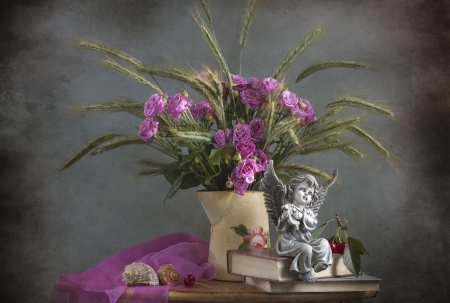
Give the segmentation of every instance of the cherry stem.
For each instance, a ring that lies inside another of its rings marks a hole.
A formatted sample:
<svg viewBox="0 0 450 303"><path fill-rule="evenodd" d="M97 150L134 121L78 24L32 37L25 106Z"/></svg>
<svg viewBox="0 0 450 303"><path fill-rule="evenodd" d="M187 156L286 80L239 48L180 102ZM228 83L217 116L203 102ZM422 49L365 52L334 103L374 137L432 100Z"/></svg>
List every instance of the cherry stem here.
<svg viewBox="0 0 450 303"><path fill-rule="evenodd" d="M197 284L207 287L211 289L215 289L213 287L202 283L196 282L193 283Z"/></svg>

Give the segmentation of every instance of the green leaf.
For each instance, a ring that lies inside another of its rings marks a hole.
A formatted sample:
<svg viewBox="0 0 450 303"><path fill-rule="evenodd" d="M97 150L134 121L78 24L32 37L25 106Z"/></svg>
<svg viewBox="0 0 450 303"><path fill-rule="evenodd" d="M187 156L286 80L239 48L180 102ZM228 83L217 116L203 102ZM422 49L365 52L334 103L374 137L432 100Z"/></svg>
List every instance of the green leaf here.
<svg viewBox="0 0 450 303"><path fill-rule="evenodd" d="M245 249L249 249L250 247L249 243L243 243L245 242L241 243L239 247L238 246L238 250Z"/></svg>
<svg viewBox="0 0 450 303"><path fill-rule="evenodd" d="M229 227L232 229L236 232L236 234L242 237L246 236L247 234L248 229L242 224L238 225L240 226L234 227Z"/></svg>
<svg viewBox="0 0 450 303"><path fill-rule="evenodd" d="M183 157L183 158L181 162L181 165L183 165L190 162L194 157L195 159L195 157L198 152L196 151L189 151L191 152L184 156Z"/></svg>
<svg viewBox="0 0 450 303"><path fill-rule="evenodd" d="M318 228L316 229L312 235L312 238L317 238L326 227L330 221L327 222L323 224Z"/></svg>
<svg viewBox="0 0 450 303"><path fill-rule="evenodd" d="M184 177L180 186L180 189L187 189L199 186L204 180L204 178L200 176L195 172L192 171L192 172L187 173Z"/></svg>
<svg viewBox="0 0 450 303"><path fill-rule="evenodd" d="M164 176L168 182L172 185L174 184L174 183L181 174L182 173L182 169L180 166L178 161L175 161L161 168L161 170Z"/></svg>
<svg viewBox="0 0 450 303"><path fill-rule="evenodd" d="M211 185L211 180L216 177L220 175L222 172L222 170L220 170L214 174L207 177L204 183L207 185Z"/></svg>
<svg viewBox="0 0 450 303"><path fill-rule="evenodd" d="M344 251L343 259L345 266L350 270L348 271L352 272L357 278L359 274L361 269L361 262L360 255L357 248L350 242L347 242L347 243L346 247Z"/></svg>
<svg viewBox="0 0 450 303"><path fill-rule="evenodd" d="M361 254L369 254L366 250L363 244L358 240L352 237L348 237L347 240L350 243L357 248L358 252Z"/></svg>
<svg viewBox="0 0 450 303"><path fill-rule="evenodd" d="M270 248L271 247L270 234L270 230L268 230L266 234L267 237L266 248Z"/></svg>
<svg viewBox="0 0 450 303"><path fill-rule="evenodd" d="M166 196L164 200L164 202L168 199L176 194L179 189L183 179L185 175L185 172L181 172L181 173L177 179L174 182L169 190L169 191Z"/></svg>
<svg viewBox="0 0 450 303"><path fill-rule="evenodd" d="M235 151L235 147L234 147L232 142L229 142L224 145L216 149L213 149L209 157L210 162L214 165L219 165L221 160L225 158L228 154L231 158L231 156Z"/></svg>
<svg viewBox="0 0 450 303"><path fill-rule="evenodd" d="M286 184L290 181L291 177L291 176L283 174L277 174L278 178L285 184Z"/></svg>

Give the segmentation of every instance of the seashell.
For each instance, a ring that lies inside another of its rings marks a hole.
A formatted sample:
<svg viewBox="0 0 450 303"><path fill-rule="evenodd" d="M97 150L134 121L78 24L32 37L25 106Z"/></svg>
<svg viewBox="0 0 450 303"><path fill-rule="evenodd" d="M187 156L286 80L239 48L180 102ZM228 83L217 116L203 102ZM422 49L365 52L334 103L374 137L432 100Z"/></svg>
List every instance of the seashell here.
<svg viewBox="0 0 450 303"><path fill-rule="evenodd" d="M157 274L162 284L178 284L179 280L179 275L175 267L171 264L163 264L158 270Z"/></svg>
<svg viewBox="0 0 450 303"><path fill-rule="evenodd" d="M138 284L143 285L159 286L159 280L157 274L153 268L147 264L138 262L135 262L126 266L125 270L122 274L122 281L129 286L138 285Z"/></svg>

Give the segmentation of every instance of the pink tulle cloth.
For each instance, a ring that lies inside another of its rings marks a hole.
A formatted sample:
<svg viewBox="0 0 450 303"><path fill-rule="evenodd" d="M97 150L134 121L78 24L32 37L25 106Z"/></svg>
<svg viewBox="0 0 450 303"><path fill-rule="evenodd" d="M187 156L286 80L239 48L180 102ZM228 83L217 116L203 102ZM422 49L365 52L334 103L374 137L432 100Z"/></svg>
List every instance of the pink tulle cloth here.
<svg viewBox="0 0 450 303"><path fill-rule="evenodd" d="M156 272L162 264L172 264L178 271L181 281L186 275L191 274L198 280L209 280L214 278L217 272L213 266L207 263L208 255L208 242L190 234L180 232L159 237L121 251L102 261L95 267L83 272L67 272L63 273L53 289L51 303L64 303L73 302L74 296L78 298L78 303L115 303L128 287L122 281L122 274L126 266L134 262L140 262L150 265ZM185 286L179 285L164 285L160 286L133 286L131 293L131 301L126 301L135 303L154 302L168 302L168 293L171 288ZM73 287L61 287L61 285L73 285Z"/></svg>

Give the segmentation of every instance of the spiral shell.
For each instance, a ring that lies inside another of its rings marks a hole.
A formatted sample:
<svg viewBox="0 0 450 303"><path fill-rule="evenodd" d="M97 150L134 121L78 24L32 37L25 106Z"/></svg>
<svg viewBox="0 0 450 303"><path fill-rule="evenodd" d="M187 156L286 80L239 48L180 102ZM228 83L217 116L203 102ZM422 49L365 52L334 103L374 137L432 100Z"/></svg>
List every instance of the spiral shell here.
<svg viewBox="0 0 450 303"><path fill-rule="evenodd" d="M178 284L179 280L179 275L175 267L171 264L164 264L159 268L157 273L158 277L162 284Z"/></svg>
<svg viewBox="0 0 450 303"><path fill-rule="evenodd" d="M138 284L142 285L146 285L159 286L159 280L157 275L154 269L150 266L144 263L136 262L126 266L125 270L122 274L122 281L129 286L138 285Z"/></svg>

